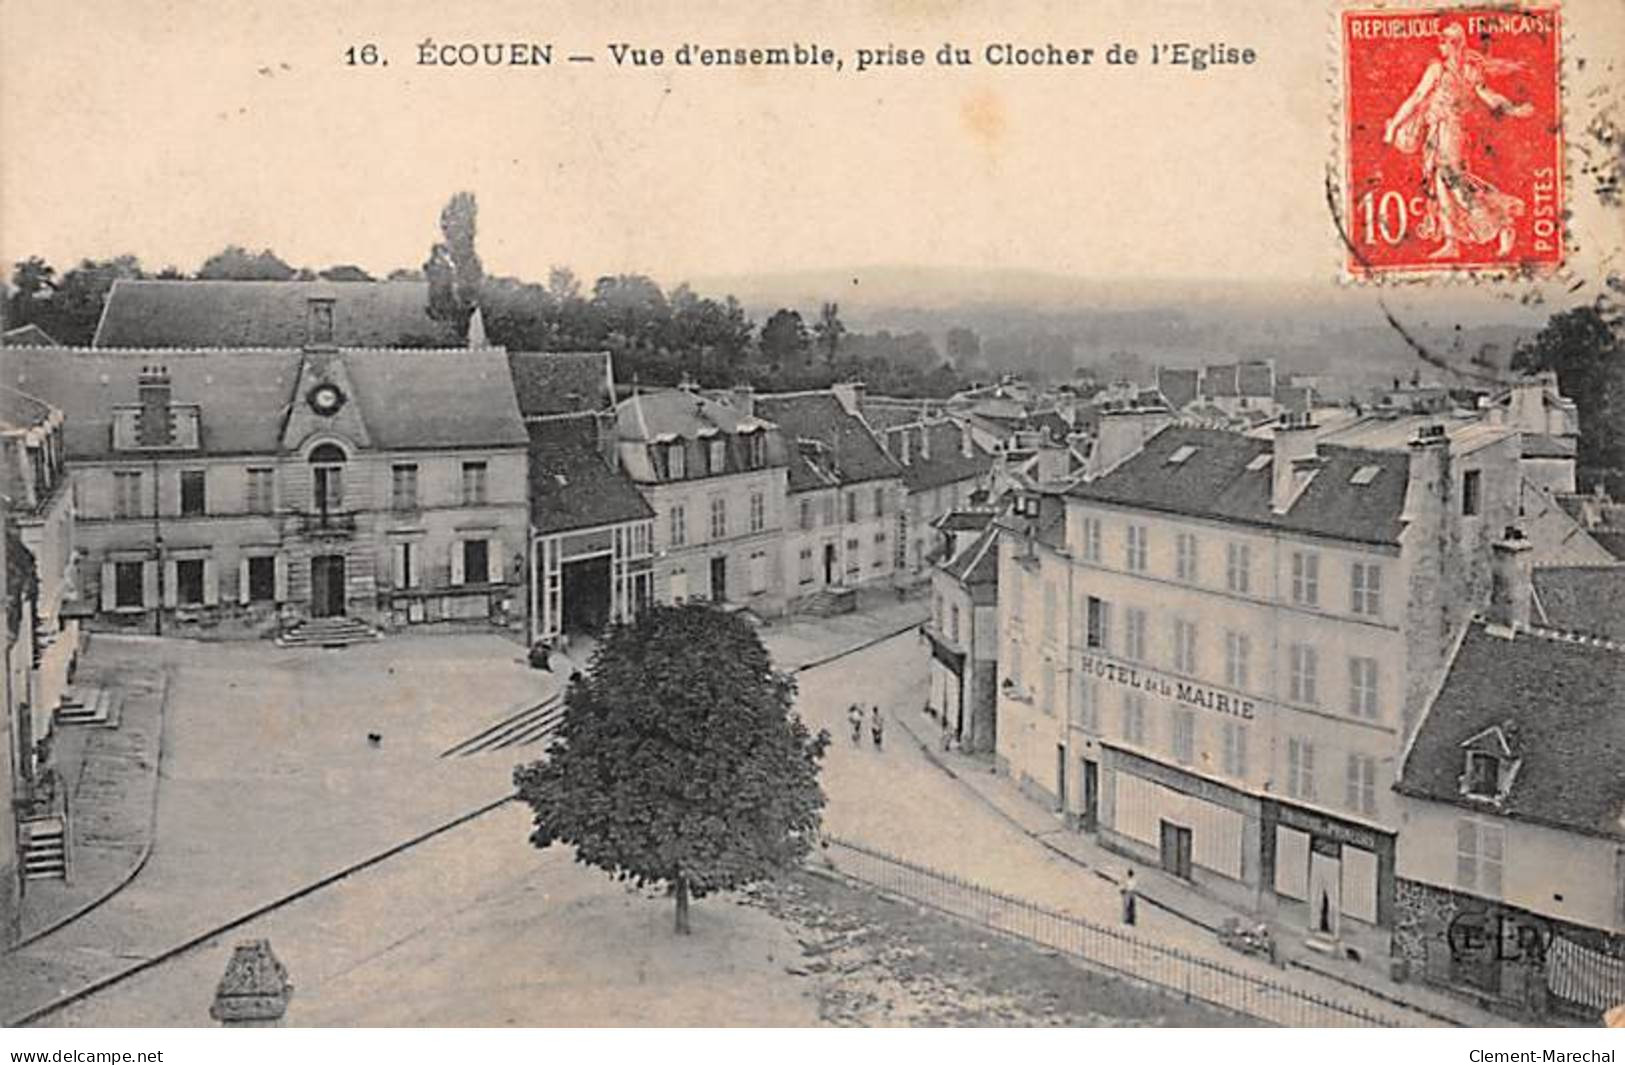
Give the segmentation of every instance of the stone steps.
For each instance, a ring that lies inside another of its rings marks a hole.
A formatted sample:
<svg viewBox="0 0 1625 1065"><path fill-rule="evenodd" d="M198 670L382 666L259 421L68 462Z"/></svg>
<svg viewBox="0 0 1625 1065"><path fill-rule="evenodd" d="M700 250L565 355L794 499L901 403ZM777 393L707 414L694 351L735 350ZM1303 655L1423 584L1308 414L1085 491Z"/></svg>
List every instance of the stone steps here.
<svg viewBox="0 0 1625 1065"><path fill-rule="evenodd" d="M21 854L23 875L27 879L65 879L67 866L65 824L61 818L48 818L26 823L23 827L22 850Z"/></svg>
<svg viewBox="0 0 1625 1065"><path fill-rule="evenodd" d="M375 629L358 619L347 617L311 619L278 636L277 643L283 647L309 647L340 648L381 639L381 635Z"/></svg>

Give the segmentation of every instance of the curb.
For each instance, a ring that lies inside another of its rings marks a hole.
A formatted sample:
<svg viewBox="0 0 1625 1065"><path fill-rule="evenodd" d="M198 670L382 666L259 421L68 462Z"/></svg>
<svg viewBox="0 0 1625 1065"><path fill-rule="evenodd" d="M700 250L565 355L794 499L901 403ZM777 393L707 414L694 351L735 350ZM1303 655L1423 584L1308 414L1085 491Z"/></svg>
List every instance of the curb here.
<svg viewBox="0 0 1625 1065"><path fill-rule="evenodd" d="M797 674L826 665L845 657L868 649L918 628L925 623L924 619L907 624L900 628L866 640L858 644L791 668L788 672Z"/></svg>
<svg viewBox="0 0 1625 1065"><path fill-rule="evenodd" d="M130 967L103 977L17 1018L0 1022L5 1027L26 1027L142 973L181 956L235 929L335 884L446 832L459 827L503 806L517 798L516 792L487 803L358 862L354 863L164 950Z"/></svg>
<svg viewBox="0 0 1625 1065"><path fill-rule="evenodd" d="M1118 883L1117 879L1034 833L992 799L965 782L954 768L937 757L930 744L921 738L907 721L898 715L894 715L930 762L967 790L1002 819L1050 852L1114 885ZM1346 977L1289 957L1282 968L1301 970L1338 983L1389 1004L1452 1027L1473 1027L1468 1023L1352 980ZM1138 895L1139 901L1216 935L1217 928L1141 891Z"/></svg>
<svg viewBox="0 0 1625 1065"><path fill-rule="evenodd" d="M167 721L167 705L170 688L170 668L166 666L162 672L162 686L158 715L158 748L152 771L154 779L146 836L133 866L111 884L106 890L55 921L19 940L7 949L8 953L21 950L50 936L91 913L119 893L139 876L150 859L156 837L156 828L160 790L159 781L162 771Z"/></svg>

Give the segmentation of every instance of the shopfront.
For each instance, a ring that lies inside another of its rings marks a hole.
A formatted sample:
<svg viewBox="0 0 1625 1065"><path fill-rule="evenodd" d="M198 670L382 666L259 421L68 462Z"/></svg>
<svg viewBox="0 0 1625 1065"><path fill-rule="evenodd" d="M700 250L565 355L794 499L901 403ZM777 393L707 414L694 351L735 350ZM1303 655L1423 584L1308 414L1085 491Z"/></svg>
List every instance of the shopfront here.
<svg viewBox="0 0 1625 1065"><path fill-rule="evenodd" d="M1391 928L1393 919L1394 835L1334 816L1276 800L1263 802L1264 829L1262 863L1266 881L1286 914L1296 913L1306 931L1329 940L1343 938L1346 918L1368 926Z"/></svg>

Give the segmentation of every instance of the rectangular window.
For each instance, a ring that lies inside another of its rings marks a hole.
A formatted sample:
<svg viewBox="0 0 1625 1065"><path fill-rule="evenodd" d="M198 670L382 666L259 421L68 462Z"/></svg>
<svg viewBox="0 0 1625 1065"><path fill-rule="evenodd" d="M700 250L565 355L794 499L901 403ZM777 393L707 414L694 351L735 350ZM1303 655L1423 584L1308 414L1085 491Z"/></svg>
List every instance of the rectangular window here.
<svg viewBox="0 0 1625 1065"><path fill-rule="evenodd" d="M464 505L482 505L488 502L487 463L480 461L462 463L462 499Z"/></svg>
<svg viewBox="0 0 1625 1065"><path fill-rule="evenodd" d="M874 513L876 517L882 517L885 513L885 488L883 486L874 488Z"/></svg>
<svg viewBox="0 0 1625 1065"><path fill-rule="evenodd" d="M837 524L837 498L833 493L824 496L822 503L823 517L823 525L828 526Z"/></svg>
<svg viewBox="0 0 1625 1065"><path fill-rule="evenodd" d="M1130 524L1127 528L1126 551L1126 565L1129 570L1142 571L1147 568L1147 553L1148 531L1145 526Z"/></svg>
<svg viewBox="0 0 1625 1065"><path fill-rule="evenodd" d="M114 516L118 518L131 518L144 516L142 512L142 474L138 471L114 471Z"/></svg>
<svg viewBox="0 0 1625 1065"><path fill-rule="evenodd" d="M686 478L686 452L684 444L680 441L676 441L667 445L664 451L666 458L667 474L669 480L680 480Z"/></svg>
<svg viewBox="0 0 1625 1065"><path fill-rule="evenodd" d="M753 492L750 498L749 528L752 533L762 532L765 527L765 496L760 492Z"/></svg>
<svg viewBox="0 0 1625 1065"><path fill-rule="evenodd" d="M766 459L765 453L766 447L765 434L758 430L743 435L743 439L748 469L760 469L765 465Z"/></svg>
<svg viewBox="0 0 1625 1065"><path fill-rule="evenodd" d="M1231 543L1226 546L1226 587L1230 591L1246 595L1250 590L1250 579L1251 557L1250 545Z"/></svg>
<svg viewBox="0 0 1625 1065"><path fill-rule="evenodd" d="M749 580L751 594L763 594L767 589L767 552L758 551L752 553L749 559Z"/></svg>
<svg viewBox="0 0 1625 1065"><path fill-rule="evenodd" d="M1101 542L1102 528L1100 519L1091 517L1083 518L1083 556L1086 561L1098 563L1101 559Z"/></svg>
<svg viewBox="0 0 1625 1065"><path fill-rule="evenodd" d="M799 552L799 583L804 584L810 583L815 579L814 560L812 548L808 547L802 547Z"/></svg>
<svg viewBox="0 0 1625 1065"><path fill-rule="evenodd" d="M1227 631L1225 639L1225 685L1244 692L1249 686L1250 637L1246 634L1234 631Z"/></svg>
<svg viewBox="0 0 1625 1065"><path fill-rule="evenodd" d="M685 546L687 541L686 506L681 503L673 503L669 513L669 538L671 547L676 548Z"/></svg>
<svg viewBox="0 0 1625 1065"><path fill-rule="evenodd" d="M846 539L846 561L845 569L848 575L857 575L861 570L860 542L856 537Z"/></svg>
<svg viewBox="0 0 1625 1065"><path fill-rule="evenodd" d="M1173 660L1173 671L1193 676L1198 672L1197 659L1197 632L1195 623L1184 619L1176 619L1174 623Z"/></svg>
<svg viewBox="0 0 1625 1065"><path fill-rule="evenodd" d="M392 467L392 507L396 510L415 510L418 506L418 467L414 464L397 464Z"/></svg>
<svg viewBox="0 0 1625 1065"><path fill-rule="evenodd" d="M1378 664L1376 659L1367 657L1350 657L1349 662L1349 713L1355 717L1374 720L1379 718L1378 687Z"/></svg>
<svg viewBox="0 0 1625 1065"><path fill-rule="evenodd" d="M813 502L810 498L804 498L799 501L799 526L802 531L811 531L814 527Z"/></svg>
<svg viewBox="0 0 1625 1065"><path fill-rule="evenodd" d="M1188 582L1196 582L1198 574L1197 540L1193 533L1179 533L1176 538L1176 574L1178 579Z"/></svg>
<svg viewBox="0 0 1625 1065"><path fill-rule="evenodd" d="M1318 606L1318 554L1310 552L1294 551L1291 556L1292 599L1295 604Z"/></svg>
<svg viewBox="0 0 1625 1065"><path fill-rule="evenodd" d="M468 584L484 584L490 582L489 551L489 541L482 539L471 539L462 542L463 560L463 581Z"/></svg>
<svg viewBox="0 0 1625 1065"><path fill-rule="evenodd" d="M726 538L728 534L727 509L727 499L720 496L710 499L710 535L712 540L718 540Z"/></svg>
<svg viewBox="0 0 1625 1065"><path fill-rule="evenodd" d="M1353 613L1370 616L1380 615L1381 575L1381 567L1374 563L1353 563L1351 573L1351 608Z"/></svg>
<svg viewBox="0 0 1625 1065"><path fill-rule="evenodd" d="M1503 888L1502 877L1504 858L1504 836L1502 827L1462 818L1457 824L1457 886L1472 893L1491 898L1501 898Z"/></svg>
<svg viewBox="0 0 1625 1065"><path fill-rule="evenodd" d="M1347 761L1347 770L1345 804L1350 811L1371 815L1376 814L1376 762L1372 757L1351 753Z"/></svg>
<svg viewBox="0 0 1625 1065"><path fill-rule="evenodd" d="M1174 758L1182 764L1189 765L1195 760L1195 731L1196 727L1194 709L1175 706L1172 710L1172 745Z"/></svg>
<svg viewBox="0 0 1625 1065"><path fill-rule="evenodd" d="M708 443L708 472L712 475L718 475L726 472L726 441L720 438L715 438Z"/></svg>
<svg viewBox="0 0 1625 1065"><path fill-rule="evenodd" d="M887 533L880 530L873 535L873 559L871 564L873 569L884 569L888 555L887 544Z"/></svg>
<svg viewBox="0 0 1625 1065"><path fill-rule="evenodd" d="M395 587L399 589L410 589L418 586L419 561L417 557L418 545L410 541L403 541L393 544L393 578Z"/></svg>
<svg viewBox="0 0 1625 1065"><path fill-rule="evenodd" d="M265 514L274 511L274 472L273 468L251 467L247 469L246 494L246 508L249 513Z"/></svg>
<svg viewBox="0 0 1625 1065"><path fill-rule="evenodd" d="M334 512L342 509L344 496L343 487L343 467L336 465L318 465L313 468L313 505L316 510L323 513Z"/></svg>
<svg viewBox="0 0 1625 1065"><path fill-rule="evenodd" d="M1317 691L1318 656L1314 648L1304 644L1294 644L1289 647L1289 699L1294 702L1312 705L1318 704Z"/></svg>
<svg viewBox="0 0 1625 1065"><path fill-rule="evenodd" d="M1146 639L1147 617L1145 611L1139 608L1126 608L1124 615L1124 644L1123 653L1126 658L1137 661L1145 661L1147 656Z"/></svg>
<svg viewBox="0 0 1625 1065"><path fill-rule="evenodd" d="M1315 751L1312 743L1294 737L1288 740L1288 759L1287 790L1289 795L1310 800L1315 799Z"/></svg>
<svg viewBox="0 0 1625 1065"><path fill-rule="evenodd" d="M141 561L115 562L115 607L122 609L138 609L144 607L144 568Z"/></svg>
<svg viewBox="0 0 1625 1065"><path fill-rule="evenodd" d="M1481 470L1469 470L1464 473L1462 488L1462 515L1467 516L1477 516L1481 509Z"/></svg>
<svg viewBox="0 0 1625 1065"><path fill-rule="evenodd" d="M845 496L845 520L848 522L855 522L858 518L858 499L856 491L848 491Z"/></svg>
<svg viewBox="0 0 1625 1065"><path fill-rule="evenodd" d="M1236 777L1245 777L1247 773L1247 738L1248 730L1246 725L1233 720L1224 720L1224 769L1227 774Z"/></svg>
<svg viewBox="0 0 1625 1065"><path fill-rule="evenodd" d="M1108 648L1109 640L1109 603L1090 595L1087 600L1086 611L1086 646L1092 649L1104 650Z"/></svg>
<svg viewBox="0 0 1625 1065"><path fill-rule="evenodd" d="M1076 725L1097 734L1100 730L1099 717L1099 685L1094 679L1080 679L1077 683L1078 699Z"/></svg>
<svg viewBox="0 0 1625 1065"><path fill-rule="evenodd" d="M177 602L183 606L201 606L204 602L204 588L205 564L203 559L182 559L175 562L175 568L177 585L176 594Z"/></svg>
<svg viewBox="0 0 1625 1065"><path fill-rule="evenodd" d="M256 555L248 559L248 602L253 603L268 603L276 599L276 559L270 555Z"/></svg>
<svg viewBox="0 0 1625 1065"><path fill-rule="evenodd" d="M1143 746L1146 742L1145 735L1145 707L1143 693L1125 690L1122 705L1122 737L1125 741Z"/></svg>
<svg viewBox="0 0 1625 1065"><path fill-rule="evenodd" d="M180 512L183 517L203 516L206 512L206 475L204 470L185 470L180 472Z"/></svg>

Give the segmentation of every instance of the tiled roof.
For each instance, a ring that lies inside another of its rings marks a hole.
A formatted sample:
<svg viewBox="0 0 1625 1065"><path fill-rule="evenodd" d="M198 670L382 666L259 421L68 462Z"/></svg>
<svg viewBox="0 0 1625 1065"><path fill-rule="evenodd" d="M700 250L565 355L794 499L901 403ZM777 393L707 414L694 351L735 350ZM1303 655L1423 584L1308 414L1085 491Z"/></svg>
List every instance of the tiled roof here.
<svg viewBox="0 0 1625 1065"><path fill-rule="evenodd" d="M1534 617L1538 623L1547 627L1625 642L1625 566L1563 566L1559 567L1538 567L1533 571Z"/></svg>
<svg viewBox="0 0 1625 1065"><path fill-rule="evenodd" d="M902 467L902 477L905 488L910 493L930 490L982 476L991 468L992 457L972 441L970 455L965 454L961 429L950 421L926 426L923 431L929 434L929 457L920 457L917 438L911 442L910 462Z"/></svg>
<svg viewBox="0 0 1625 1065"><path fill-rule="evenodd" d="M933 523L934 527L945 532L977 531L985 528L992 523L996 515L990 510L977 510L973 511L955 510L943 515Z"/></svg>
<svg viewBox="0 0 1625 1065"><path fill-rule="evenodd" d="M1498 810L1504 816L1625 840L1625 712L1625 653L1616 648L1521 631L1511 640L1494 634L1481 622L1472 622L1450 665L1446 680L1418 729L1397 787L1402 793L1488 812L1496 808L1461 795L1458 781L1465 768L1463 742L1496 725L1514 737L1514 756L1522 761Z"/></svg>
<svg viewBox="0 0 1625 1065"><path fill-rule="evenodd" d="M333 344L342 347L461 347L454 328L427 315L428 282L154 281L120 279L111 287L93 345L106 348L298 348L309 342L309 300L333 300Z"/></svg>
<svg viewBox="0 0 1625 1065"><path fill-rule="evenodd" d="M161 364L170 374L173 402L201 407L201 450L211 454L273 454L281 450L283 429L293 407L306 356L291 350L187 351L142 352L47 348L8 350L5 385L21 388L64 410L65 438L69 457L91 459L111 458L113 410L137 403L137 378L144 365ZM346 351L330 357L340 359L373 447L387 449L525 445L527 438L514 398L505 358L496 351Z"/></svg>
<svg viewBox="0 0 1625 1065"><path fill-rule="evenodd" d="M716 399L683 389L666 389L658 391L637 393L617 405L617 423L620 436L622 440L651 442L662 436L671 435L687 439L695 438L702 430L713 429L730 433L736 432L749 417L732 406Z"/></svg>
<svg viewBox="0 0 1625 1065"><path fill-rule="evenodd" d="M630 480L598 452L595 414L583 414L549 419L529 424L529 471L531 523L536 532L551 533L590 528L654 517L654 512Z"/></svg>
<svg viewBox="0 0 1625 1065"><path fill-rule="evenodd" d="M878 479L902 477L902 469L887 453L864 421L847 411L836 396L829 392L807 392L757 396L755 403L756 414L780 426L788 442L806 440L819 441L830 448L834 473L839 484L855 484ZM828 486L830 482L803 452L802 447L789 446L789 490L793 492Z"/></svg>
<svg viewBox="0 0 1625 1065"><path fill-rule="evenodd" d="M1522 441L1522 458L1534 458L1573 459L1576 455L1576 448L1572 441L1561 439L1544 434L1524 433Z"/></svg>
<svg viewBox="0 0 1625 1065"><path fill-rule="evenodd" d="M610 357L607 352L575 353L551 353L513 352L507 357L521 414L528 418L608 409L614 405L613 382Z"/></svg>
<svg viewBox="0 0 1625 1065"><path fill-rule="evenodd" d="M1324 464L1283 514L1272 511L1272 462L1250 470L1255 457L1273 454L1273 442L1214 429L1171 425L1152 438L1144 448L1101 477L1074 485L1068 492L1075 497L1162 512L1236 522L1360 542L1397 544L1408 481L1409 457L1406 453L1321 445L1318 452ZM1351 476L1364 465L1379 470L1368 484L1351 484ZM1182 446L1194 449L1182 462L1169 463L1169 457Z"/></svg>

